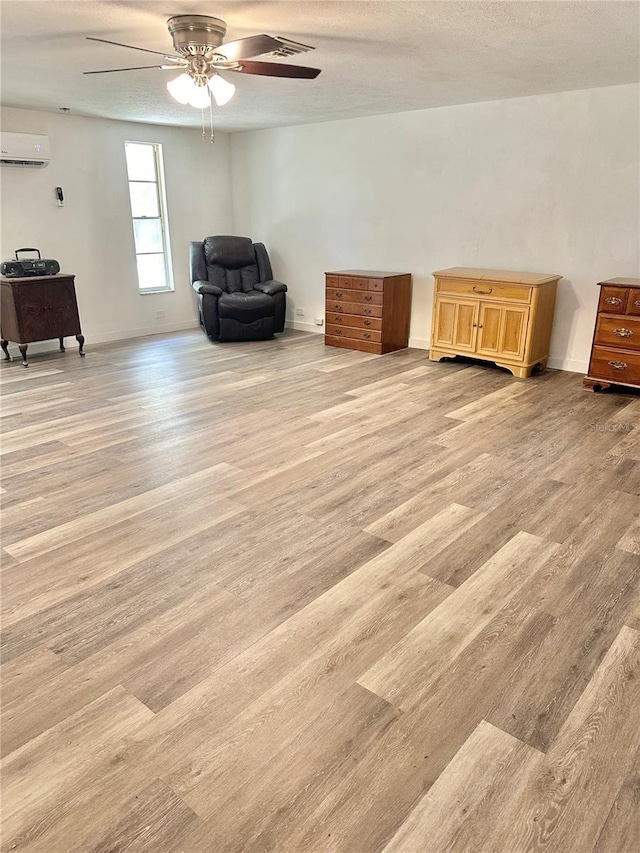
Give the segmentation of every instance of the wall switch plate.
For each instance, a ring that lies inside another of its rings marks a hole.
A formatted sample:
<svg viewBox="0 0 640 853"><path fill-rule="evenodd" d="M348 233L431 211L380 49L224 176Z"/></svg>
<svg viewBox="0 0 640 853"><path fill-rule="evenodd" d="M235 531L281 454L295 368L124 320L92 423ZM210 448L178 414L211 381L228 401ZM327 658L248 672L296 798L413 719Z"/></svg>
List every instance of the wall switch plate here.
<svg viewBox="0 0 640 853"><path fill-rule="evenodd" d="M165 312L163 311L157 311L155 315L155 318L158 319L164 319L165 317Z"/></svg>
<svg viewBox="0 0 640 853"><path fill-rule="evenodd" d="M298 316L304 316L305 313L304 308L296 308L295 311L295 315Z"/></svg>

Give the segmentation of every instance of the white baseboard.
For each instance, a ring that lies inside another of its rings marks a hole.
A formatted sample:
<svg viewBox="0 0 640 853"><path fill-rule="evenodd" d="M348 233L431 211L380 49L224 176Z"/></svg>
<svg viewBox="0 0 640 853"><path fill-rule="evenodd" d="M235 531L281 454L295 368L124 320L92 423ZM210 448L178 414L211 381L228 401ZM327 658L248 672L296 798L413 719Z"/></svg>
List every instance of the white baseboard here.
<svg viewBox="0 0 640 853"><path fill-rule="evenodd" d="M563 370L570 372L581 373L586 375L588 371L588 361L584 361L572 359L563 359L550 357L548 361L548 368Z"/></svg>
<svg viewBox="0 0 640 853"><path fill-rule="evenodd" d="M126 340L140 337L144 337L198 328L199 324L197 319L175 323L157 324L152 327L148 327L94 334L90 332L85 333L85 350L92 345ZM28 353L32 354L59 351L59 345L56 339L46 341L36 342L28 344ZM71 350L78 345L73 337L67 337L64 342L67 349ZM17 349L17 345L10 342L9 347L15 360L20 355L13 351Z"/></svg>
<svg viewBox="0 0 640 853"><path fill-rule="evenodd" d="M311 332L317 334L324 334L324 326L318 326L314 323L310 323L298 321L287 320L285 323L285 327L291 329L300 331Z"/></svg>

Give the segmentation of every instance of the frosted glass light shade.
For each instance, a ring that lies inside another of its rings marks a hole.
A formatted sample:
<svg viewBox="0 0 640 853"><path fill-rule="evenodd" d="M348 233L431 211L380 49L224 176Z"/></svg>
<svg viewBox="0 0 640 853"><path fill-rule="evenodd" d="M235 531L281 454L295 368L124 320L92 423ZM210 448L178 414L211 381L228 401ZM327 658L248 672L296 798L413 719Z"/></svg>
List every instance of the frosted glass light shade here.
<svg viewBox="0 0 640 853"><path fill-rule="evenodd" d="M167 82L167 89L174 99L185 105L189 103L189 97L194 84L190 77L185 72L178 77Z"/></svg>
<svg viewBox="0 0 640 853"><path fill-rule="evenodd" d="M220 77L219 74L215 74L208 82L208 86L218 106L223 106L232 98L235 92L235 85Z"/></svg>
<svg viewBox="0 0 640 853"><path fill-rule="evenodd" d="M197 86L192 78L185 73L167 83L167 89L174 99L183 104L188 104L197 108L203 109L209 106L210 102L210 97L209 92L206 86Z"/></svg>

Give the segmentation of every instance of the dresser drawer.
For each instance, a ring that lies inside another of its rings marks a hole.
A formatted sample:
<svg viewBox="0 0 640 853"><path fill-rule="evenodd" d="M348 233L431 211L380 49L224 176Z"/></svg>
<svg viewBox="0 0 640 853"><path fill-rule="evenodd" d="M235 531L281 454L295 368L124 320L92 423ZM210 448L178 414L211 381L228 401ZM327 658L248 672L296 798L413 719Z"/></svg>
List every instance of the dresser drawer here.
<svg viewBox="0 0 640 853"><path fill-rule="evenodd" d="M601 291L598 309L599 313L617 313L624 314L626 310L628 295L628 290L625 288L621 288L609 286L602 286Z"/></svg>
<svg viewBox="0 0 640 853"><path fill-rule="evenodd" d="M378 305L382 305L384 297L382 293L376 293L359 290L352 290L339 287L337 288L327 288L327 304L336 300L343 300L349 302L355 302L365 304Z"/></svg>
<svg viewBox="0 0 640 853"><path fill-rule="evenodd" d="M629 294L627 304L627 313L631 315L640 315L640 289L636 288L629 289Z"/></svg>
<svg viewBox="0 0 640 853"><path fill-rule="evenodd" d="M326 299L326 308L327 312L338 312L344 314L350 314L361 315L381 318L383 309L381 305L375 305L363 302L350 302L338 299Z"/></svg>
<svg viewBox="0 0 640 853"><path fill-rule="evenodd" d="M333 324L328 322L326 328L326 335L334 337L362 340L373 342L381 342L381 331L371 330L362 328L344 327L338 324Z"/></svg>
<svg viewBox="0 0 640 853"><path fill-rule="evenodd" d="M326 320L328 324L337 325L344 327L349 327L367 329L380 331L382 327L382 321L381 319L355 315L336 313L330 312L327 316Z"/></svg>
<svg viewBox="0 0 640 853"><path fill-rule="evenodd" d="M333 287L358 290L368 290L368 279L363 277L351 276L327 276L326 281L327 287Z"/></svg>
<svg viewBox="0 0 640 853"><path fill-rule="evenodd" d="M640 348L640 318L634 318L630 316L610 317L606 315L598 315L594 344L599 345L617 347L628 349Z"/></svg>
<svg viewBox="0 0 640 853"><path fill-rule="evenodd" d="M384 289L384 280L380 279L368 279L368 290L378 292L382 292Z"/></svg>
<svg viewBox="0 0 640 853"><path fill-rule="evenodd" d="M438 280L437 289L438 293L469 297L488 298L492 301L503 300L514 302L530 303L531 298L531 287L488 281L469 281L442 279Z"/></svg>
<svg viewBox="0 0 640 853"><path fill-rule="evenodd" d="M593 378L609 380L613 382L636 385L640 384L640 353L628 350L594 346L588 375Z"/></svg>

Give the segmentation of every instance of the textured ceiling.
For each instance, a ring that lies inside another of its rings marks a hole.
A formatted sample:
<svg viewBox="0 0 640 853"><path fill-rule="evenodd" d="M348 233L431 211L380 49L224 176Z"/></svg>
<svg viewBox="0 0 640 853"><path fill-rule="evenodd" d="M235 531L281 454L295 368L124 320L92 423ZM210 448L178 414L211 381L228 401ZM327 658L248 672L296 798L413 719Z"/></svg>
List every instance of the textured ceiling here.
<svg viewBox="0 0 640 853"><path fill-rule="evenodd" d="M1 7L2 105L51 110L67 107L77 114L165 124L199 126L200 111L174 103L163 84L175 75L170 71L150 70L84 77L81 71L153 63L154 56L84 40L84 35L104 38L171 53L172 45L165 21L174 14L209 14L227 21L227 40L265 32L314 45L317 50L283 61L320 67L323 73L313 81L226 74L238 87L232 102L214 111L215 128L230 131L296 124L633 82L640 79L640 3L599 0L569 2L514 0L473 0L336 2L209 2L177 0L124 2L117 0L45 0L3 0Z"/></svg>

